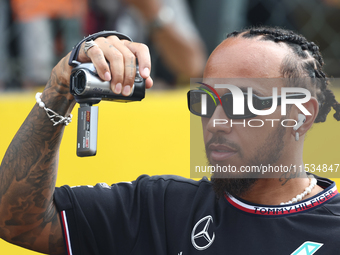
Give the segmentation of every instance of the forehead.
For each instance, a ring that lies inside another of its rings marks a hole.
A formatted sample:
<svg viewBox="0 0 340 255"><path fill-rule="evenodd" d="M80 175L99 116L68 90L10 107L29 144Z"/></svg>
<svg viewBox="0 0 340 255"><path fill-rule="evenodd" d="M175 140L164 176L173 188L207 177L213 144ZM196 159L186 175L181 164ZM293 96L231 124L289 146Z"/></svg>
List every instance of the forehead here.
<svg viewBox="0 0 340 255"><path fill-rule="evenodd" d="M223 41L213 52L208 59L204 72L204 78L277 78L282 77L280 70L282 61L290 53L288 47L282 43L277 43L270 41L266 41L260 40L261 37L251 38L234 37L236 38L229 38Z"/></svg>
<svg viewBox="0 0 340 255"><path fill-rule="evenodd" d="M202 84L203 84L202 89L207 87L217 92L221 96L227 93L237 93L241 90L244 93L251 93L264 97L268 96L272 96L274 87L280 95L281 91L281 88L285 86L285 80L281 78L204 78Z"/></svg>

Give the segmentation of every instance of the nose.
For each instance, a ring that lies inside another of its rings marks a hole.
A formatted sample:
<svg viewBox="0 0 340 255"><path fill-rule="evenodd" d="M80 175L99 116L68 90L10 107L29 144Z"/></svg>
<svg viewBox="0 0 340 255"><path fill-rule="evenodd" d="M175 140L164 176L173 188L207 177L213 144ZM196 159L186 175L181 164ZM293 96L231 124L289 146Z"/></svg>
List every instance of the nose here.
<svg viewBox="0 0 340 255"><path fill-rule="evenodd" d="M231 131L231 124L230 120L226 115L221 105L218 105L215 110L212 116L211 117L208 121L207 126L207 130L212 133L222 132L226 133L230 133Z"/></svg>

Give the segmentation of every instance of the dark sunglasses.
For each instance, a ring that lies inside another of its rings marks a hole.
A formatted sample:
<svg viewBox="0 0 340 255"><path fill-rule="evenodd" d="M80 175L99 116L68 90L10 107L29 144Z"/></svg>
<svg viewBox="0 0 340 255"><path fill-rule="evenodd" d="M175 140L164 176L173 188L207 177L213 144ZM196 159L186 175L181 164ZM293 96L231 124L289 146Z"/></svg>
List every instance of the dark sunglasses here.
<svg viewBox="0 0 340 255"><path fill-rule="evenodd" d="M198 116L210 118L213 114L216 108L219 103L218 97L212 92L208 94L206 91L198 90L191 90L187 92L188 106L190 112ZM248 107L248 97L247 93L243 93L244 95L244 115L233 115L233 98L232 93L226 93L220 97L222 104L223 109L226 115L230 119L241 119L252 118L257 116L250 111ZM268 108L272 106L273 97L260 97L253 94L253 104L254 108L258 110L262 110ZM202 115L202 103L201 105L202 98L202 94L206 94L206 114ZM288 94L285 98L303 98L307 96L304 94ZM281 96L277 96L278 100L277 105L281 105Z"/></svg>

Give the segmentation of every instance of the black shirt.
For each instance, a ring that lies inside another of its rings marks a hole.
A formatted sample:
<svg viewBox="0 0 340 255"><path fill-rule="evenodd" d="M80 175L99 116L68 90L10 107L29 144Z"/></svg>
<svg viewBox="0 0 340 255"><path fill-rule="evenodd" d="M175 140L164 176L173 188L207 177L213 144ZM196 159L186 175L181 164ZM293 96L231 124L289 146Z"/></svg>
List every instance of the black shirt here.
<svg viewBox="0 0 340 255"><path fill-rule="evenodd" d="M104 184L98 184L94 186L80 186L74 187L64 186L55 190L55 202L60 213L66 247L68 254L78 255L95 254L167 254L176 255L199 254L290 254L295 255L310 254L338 254L340 246L338 239L340 235L340 198L334 182L317 176L318 185L324 188L323 192L313 197L288 206L270 206L253 204L227 194L223 198L217 199L212 188L211 182L206 179L196 181L176 176L140 176L137 180L130 183L118 183L111 186Z"/></svg>

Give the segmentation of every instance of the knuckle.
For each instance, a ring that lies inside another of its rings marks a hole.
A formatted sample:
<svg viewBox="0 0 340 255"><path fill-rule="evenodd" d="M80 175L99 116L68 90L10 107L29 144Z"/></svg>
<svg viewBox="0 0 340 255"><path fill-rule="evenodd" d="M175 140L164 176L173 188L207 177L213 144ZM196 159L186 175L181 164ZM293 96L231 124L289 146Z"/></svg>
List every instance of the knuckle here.
<svg viewBox="0 0 340 255"><path fill-rule="evenodd" d="M115 73L113 76L113 79L115 83L119 83L118 82L122 83L123 79L124 79L123 74L119 73Z"/></svg>
<svg viewBox="0 0 340 255"><path fill-rule="evenodd" d="M121 43L120 39L116 36L110 36L108 37L107 38L108 42L112 45L116 45L116 46L120 44L118 43Z"/></svg>
<svg viewBox="0 0 340 255"><path fill-rule="evenodd" d="M100 69L96 71L102 70L103 71L108 71L109 69L108 65L106 61L103 61L103 57L102 59L101 57L97 59L99 60L95 62L96 69L97 68L98 68Z"/></svg>
<svg viewBox="0 0 340 255"><path fill-rule="evenodd" d="M88 54L90 53L92 56L97 57L100 55L101 55L102 52L99 48L99 47L94 46L92 47L88 50Z"/></svg>
<svg viewBox="0 0 340 255"><path fill-rule="evenodd" d="M110 35L112 36L108 36L107 39L115 41L119 40L119 38L115 35Z"/></svg>
<svg viewBox="0 0 340 255"><path fill-rule="evenodd" d="M94 40L96 41L94 42L99 43L103 42L107 39L103 37L98 37L98 38Z"/></svg>
<svg viewBox="0 0 340 255"><path fill-rule="evenodd" d="M101 73L104 73L110 70L109 69L103 62L102 64L98 64L96 70L97 68L97 71Z"/></svg>
<svg viewBox="0 0 340 255"><path fill-rule="evenodd" d="M129 40L123 39L119 40L123 43L121 44L127 45L125 44L130 44L135 43Z"/></svg>
<svg viewBox="0 0 340 255"><path fill-rule="evenodd" d="M113 58L116 59L123 59L123 55L120 51L116 50L115 50L111 52Z"/></svg>
<svg viewBox="0 0 340 255"><path fill-rule="evenodd" d="M139 47L141 51L149 52L149 48L146 44L141 43L140 42Z"/></svg>
<svg viewBox="0 0 340 255"><path fill-rule="evenodd" d="M130 84L134 82L135 74L131 72L127 72L125 75L125 80L127 85L128 84L132 85L133 84Z"/></svg>
<svg viewBox="0 0 340 255"><path fill-rule="evenodd" d="M136 61L136 57L133 53L129 52L125 54L125 61L128 66L132 68L132 65L135 65Z"/></svg>
<svg viewBox="0 0 340 255"><path fill-rule="evenodd" d="M107 61L108 60L110 62L123 62L123 55L118 51L113 51L106 54Z"/></svg>

